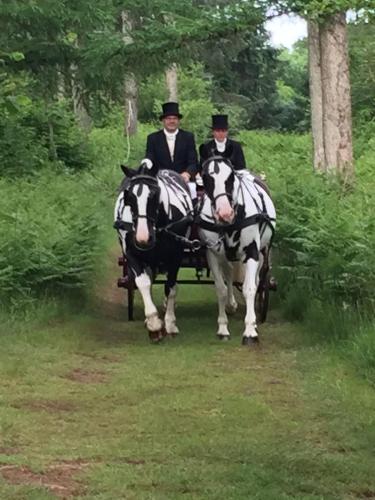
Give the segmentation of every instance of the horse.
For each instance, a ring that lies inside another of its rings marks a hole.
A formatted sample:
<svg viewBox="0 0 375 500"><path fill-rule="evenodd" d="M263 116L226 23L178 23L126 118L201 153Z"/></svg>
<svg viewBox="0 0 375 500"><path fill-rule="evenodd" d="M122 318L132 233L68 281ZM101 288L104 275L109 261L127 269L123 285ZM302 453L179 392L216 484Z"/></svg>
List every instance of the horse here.
<svg viewBox="0 0 375 500"><path fill-rule="evenodd" d="M205 161L202 166L202 177L205 190L197 220L200 239L207 248L207 260L214 278L219 308L217 337L221 340L228 340L230 336L227 313L234 313L238 306L233 291L233 262L238 261L243 264L245 273L242 291L246 304L245 329L242 336L242 344L249 346L259 341L256 319L255 300L261 270L270 267L270 250L276 224L276 213L274 205L266 189L259 184L254 176L247 170L235 170L229 160L220 156L213 156Z"/></svg>
<svg viewBox="0 0 375 500"><path fill-rule="evenodd" d="M117 230L123 254L128 261L128 268L142 297L144 305L145 323L151 341L157 343L167 334L174 336L180 332L176 324L175 307L177 288L176 281L182 258L184 246L192 244L187 238L193 218L193 206L189 191L178 173L168 170L161 170L156 174L146 162L137 171L121 166L125 175L120 194L117 199L114 212L115 220L114 226ZM165 310L164 325L151 296L151 285L159 270L166 271L167 277L165 285Z"/></svg>

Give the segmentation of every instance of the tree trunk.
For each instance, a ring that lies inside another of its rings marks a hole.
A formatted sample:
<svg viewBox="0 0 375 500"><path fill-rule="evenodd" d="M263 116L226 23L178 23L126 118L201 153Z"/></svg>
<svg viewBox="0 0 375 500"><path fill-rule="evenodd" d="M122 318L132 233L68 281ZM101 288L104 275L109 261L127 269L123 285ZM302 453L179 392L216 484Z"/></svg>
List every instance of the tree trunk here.
<svg viewBox="0 0 375 500"><path fill-rule="evenodd" d="M66 97L66 93L65 76L63 72L61 67L57 66L57 99L58 101L62 101Z"/></svg>
<svg viewBox="0 0 375 500"><path fill-rule="evenodd" d="M124 89L125 105L125 124L124 131L125 135L133 135L137 133L137 118L138 114L137 101L137 83L134 74L129 74L125 79Z"/></svg>
<svg viewBox="0 0 375 500"><path fill-rule="evenodd" d="M320 27L321 66L322 78L323 113L323 129L326 170L336 172L347 182L354 174L352 138L351 94L350 87L349 62L346 19L345 13L330 15Z"/></svg>
<svg viewBox="0 0 375 500"><path fill-rule="evenodd" d="M72 63L70 67L71 71L71 82L72 92L73 108L77 121L82 129L87 133L91 130L92 123L91 119L84 103L82 87L79 81L78 76L78 68L76 64Z"/></svg>
<svg viewBox="0 0 375 500"><path fill-rule="evenodd" d="M310 91L311 113L311 122L313 143L314 159L314 169L320 171L325 171L325 156L324 149L323 126L323 105L322 86L320 38L320 28L318 23L310 20L308 23L308 38L309 60L309 75Z"/></svg>
<svg viewBox="0 0 375 500"><path fill-rule="evenodd" d="M128 73L125 78L124 85L124 113L125 117L124 126L124 134L129 136L136 134L137 130L138 111L137 98L138 98L137 83L136 76L132 73ZM133 26L133 24L128 12L124 10L121 13L121 21L124 45L132 43L131 33Z"/></svg>
<svg viewBox="0 0 375 500"><path fill-rule="evenodd" d="M168 101L175 102L179 101L178 100L178 83L177 66L176 64L172 64L172 66L166 70L166 83L168 91Z"/></svg>

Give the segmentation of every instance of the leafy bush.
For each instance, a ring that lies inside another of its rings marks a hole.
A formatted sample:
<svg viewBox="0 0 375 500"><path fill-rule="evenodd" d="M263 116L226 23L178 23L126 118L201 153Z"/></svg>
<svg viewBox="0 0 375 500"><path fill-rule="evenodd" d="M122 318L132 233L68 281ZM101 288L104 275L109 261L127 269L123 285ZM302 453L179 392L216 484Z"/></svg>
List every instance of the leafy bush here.
<svg viewBox="0 0 375 500"><path fill-rule="evenodd" d="M114 202L113 197L118 187L123 176L120 165L125 164L133 168L139 166L140 160L144 158L147 135L155 129L150 125L138 124L138 134L129 138L129 143L123 134L122 121L116 120L116 126L93 129L89 137L89 142L95 159L92 174L95 178L101 191L112 197L110 202Z"/></svg>
<svg viewBox="0 0 375 500"><path fill-rule="evenodd" d="M375 298L373 284L375 280L375 224L372 215L375 209L374 182L369 174L371 160L374 156L363 156L357 161L358 184L352 193L343 193L340 185L333 179L328 179L312 171L310 155L309 138L305 136L243 132L240 137L242 142L246 144L245 151L249 166L256 171L265 171L274 197L278 213L277 237L276 242L281 267L287 271L287 281L281 289L291 289L298 286L323 300L346 302L353 305L372 304Z"/></svg>
<svg viewBox="0 0 375 500"><path fill-rule="evenodd" d="M2 302L9 303L29 297L36 297L47 290L60 291L67 287L84 287L95 265L95 258L100 244L99 231L103 218L102 210L96 184L91 176L57 175L53 172L44 172L31 182L27 180L12 182L1 179L0 188L2 195L0 201L0 295Z"/></svg>
<svg viewBox="0 0 375 500"><path fill-rule="evenodd" d="M85 135L76 123L68 101L63 101L47 104L42 100L32 96L32 83L25 75L14 76L0 73L0 173L13 178L18 176L33 175L52 161L61 168L67 167L73 170L79 170L89 167L92 158Z"/></svg>

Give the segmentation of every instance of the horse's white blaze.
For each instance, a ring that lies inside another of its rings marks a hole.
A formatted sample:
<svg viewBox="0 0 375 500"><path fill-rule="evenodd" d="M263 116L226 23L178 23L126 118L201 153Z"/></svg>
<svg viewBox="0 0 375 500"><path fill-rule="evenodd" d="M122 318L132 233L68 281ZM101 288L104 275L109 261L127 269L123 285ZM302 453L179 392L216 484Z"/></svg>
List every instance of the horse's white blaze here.
<svg viewBox="0 0 375 500"><path fill-rule="evenodd" d="M149 233L147 221L145 218L141 218L139 219L138 219L136 235L136 241L140 244L145 244L148 242L149 238Z"/></svg>
<svg viewBox="0 0 375 500"><path fill-rule="evenodd" d="M149 187L147 185L143 185L142 195L137 197L138 219L136 234L136 241L140 244L148 242L150 236L146 217L147 213L147 202L150 191ZM135 192L138 188L136 185L133 192Z"/></svg>
<svg viewBox="0 0 375 500"><path fill-rule="evenodd" d="M217 199L216 204L216 211L218 219L224 221L228 223L232 223L234 216L234 211L231 206L229 200L227 196L219 196L221 197Z"/></svg>
<svg viewBox="0 0 375 500"><path fill-rule="evenodd" d="M231 170L224 162L220 162L221 172L215 172L215 168L212 166L210 166L209 171L213 178L215 182L214 187L213 196L216 201L215 206L216 213L218 220L224 221L228 223L232 223L234 216L234 212L230 204L229 200L227 196L225 196L226 190L225 182L231 174Z"/></svg>

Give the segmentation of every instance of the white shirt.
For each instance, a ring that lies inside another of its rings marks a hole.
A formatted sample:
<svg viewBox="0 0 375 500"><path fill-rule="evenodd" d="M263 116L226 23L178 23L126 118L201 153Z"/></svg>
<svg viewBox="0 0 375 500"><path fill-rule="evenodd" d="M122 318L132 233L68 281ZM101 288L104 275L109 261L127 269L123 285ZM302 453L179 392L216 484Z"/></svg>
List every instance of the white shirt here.
<svg viewBox="0 0 375 500"><path fill-rule="evenodd" d="M221 153L225 151L227 140L226 138L224 141L220 142L215 139L216 147L218 151L219 152Z"/></svg>
<svg viewBox="0 0 375 500"><path fill-rule="evenodd" d="M165 134L169 150L172 161L174 160L174 153L176 137L179 130L178 129L174 132L168 132L165 128L164 130L164 134Z"/></svg>

